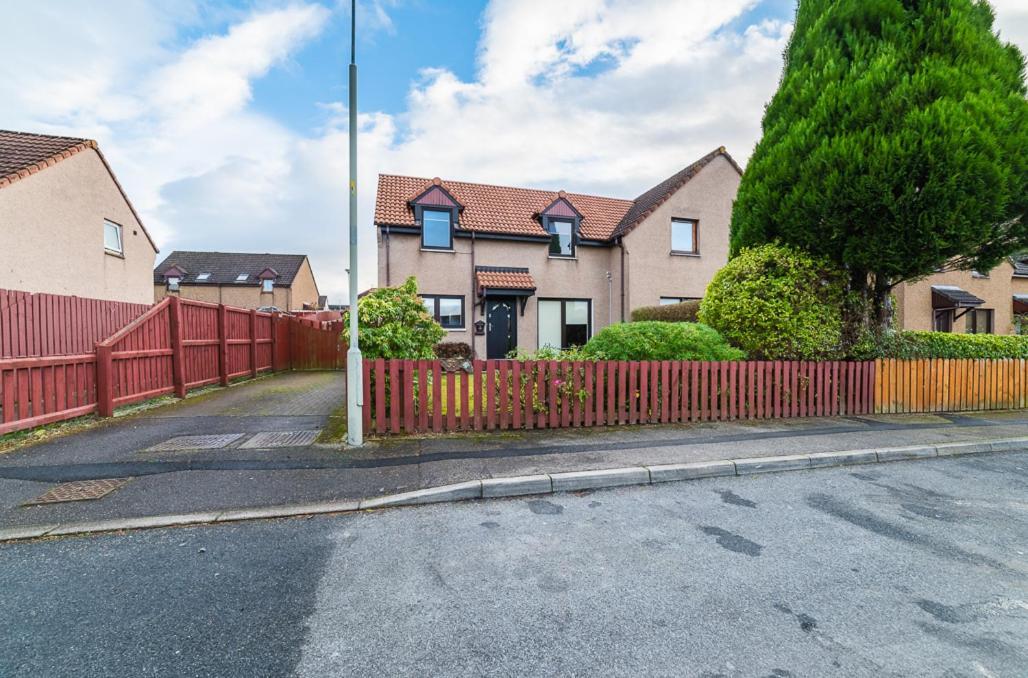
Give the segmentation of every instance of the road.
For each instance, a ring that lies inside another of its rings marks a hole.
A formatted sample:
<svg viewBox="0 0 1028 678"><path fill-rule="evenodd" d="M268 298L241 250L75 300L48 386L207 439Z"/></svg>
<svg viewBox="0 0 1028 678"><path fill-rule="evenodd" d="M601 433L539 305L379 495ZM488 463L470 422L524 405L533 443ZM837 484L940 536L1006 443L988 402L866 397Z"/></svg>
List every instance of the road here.
<svg viewBox="0 0 1028 678"><path fill-rule="evenodd" d="M465 503L347 515L0 545L0 676L436 676L447 675L690 676L1028 676L1028 452L731 478L539 498Z"/></svg>

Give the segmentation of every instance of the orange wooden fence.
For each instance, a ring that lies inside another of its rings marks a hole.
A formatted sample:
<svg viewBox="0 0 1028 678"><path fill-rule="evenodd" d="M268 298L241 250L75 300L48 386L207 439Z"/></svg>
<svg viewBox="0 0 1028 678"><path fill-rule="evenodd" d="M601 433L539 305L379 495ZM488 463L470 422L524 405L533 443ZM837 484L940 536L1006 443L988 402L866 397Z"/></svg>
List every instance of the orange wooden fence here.
<svg viewBox="0 0 1028 678"><path fill-rule="evenodd" d="M184 397L188 390L215 383L226 385L233 379L250 378L268 370L297 369L339 369L345 366L346 346L341 343L339 331L311 327L295 318L207 303L168 297L96 343L94 351L52 356L39 356L0 360L0 434L93 413L108 417L116 407L167 394ZM101 331L113 311L100 305L103 321L87 320L91 332ZM88 333L74 336L67 346L79 346ZM69 301L70 305L55 304L54 308L79 308ZM43 341L29 346L61 346Z"/></svg>
<svg viewBox="0 0 1028 678"><path fill-rule="evenodd" d="M364 430L375 434L545 428L865 414L873 411L874 362L778 362L618 361L579 362L486 360L473 360L471 372L443 373L440 361L377 360L364 362Z"/></svg>
<svg viewBox="0 0 1028 678"><path fill-rule="evenodd" d="M876 361L875 413L916 413L1028 408L1028 378L1026 361L1022 359L938 359L904 360L887 359Z"/></svg>

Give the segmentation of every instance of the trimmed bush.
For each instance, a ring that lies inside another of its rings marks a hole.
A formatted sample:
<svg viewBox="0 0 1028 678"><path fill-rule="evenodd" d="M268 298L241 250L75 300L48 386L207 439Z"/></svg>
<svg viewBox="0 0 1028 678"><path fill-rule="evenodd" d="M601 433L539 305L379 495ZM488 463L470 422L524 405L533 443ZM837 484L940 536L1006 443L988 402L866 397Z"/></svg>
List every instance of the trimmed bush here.
<svg viewBox="0 0 1028 678"><path fill-rule="evenodd" d="M718 332L705 325L697 323L673 323L657 321L641 321L629 323L619 323L606 327L591 338L581 350L583 355L595 359L624 360L743 360L746 356L744 352L730 346Z"/></svg>
<svg viewBox="0 0 1028 678"><path fill-rule="evenodd" d="M962 359L996 359L1013 358L1028 359L1028 336L1006 335L969 334L921 331L891 332L883 337L878 346L864 354L856 357L868 359L877 357L907 359L943 358Z"/></svg>
<svg viewBox="0 0 1028 678"><path fill-rule="evenodd" d="M447 334L427 311L418 293L416 280L412 275L401 286L376 289L358 301L359 340L363 358L431 359L435 357L434 346ZM343 326L347 328L349 321L349 310L344 314Z"/></svg>
<svg viewBox="0 0 1028 678"><path fill-rule="evenodd" d="M441 360L457 359L464 360L470 360L472 357L472 350L470 344L463 342L441 342L434 347L436 357Z"/></svg>
<svg viewBox="0 0 1028 678"><path fill-rule="evenodd" d="M700 306L699 319L722 334L729 342L757 359L836 359L843 356L843 324L842 309L845 291L844 278L827 261L788 247L775 244L744 250L715 275Z"/></svg>
<svg viewBox="0 0 1028 678"><path fill-rule="evenodd" d="M680 322L696 322L700 305L700 300L688 300L681 303L658 306L639 307L631 312L631 318L632 322L647 321Z"/></svg>

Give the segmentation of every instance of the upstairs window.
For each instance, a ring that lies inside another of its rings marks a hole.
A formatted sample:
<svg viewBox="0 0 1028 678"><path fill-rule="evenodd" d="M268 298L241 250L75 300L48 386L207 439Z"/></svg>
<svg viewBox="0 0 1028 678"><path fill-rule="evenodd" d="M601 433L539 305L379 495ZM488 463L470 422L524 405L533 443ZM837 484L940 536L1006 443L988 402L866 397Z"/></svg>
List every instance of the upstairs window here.
<svg viewBox="0 0 1028 678"><path fill-rule="evenodd" d="M566 220L549 219L550 242L549 249L550 256L559 257L575 257L574 231L574 222Z"/></svg>
<svg viewBox="0 0 1028 678"><path fill-rule="evenodd" d="M172 276L167 278L167 289L170 291L179 291L180 287L180 278L176 276Z"/></svg>
<svg viewBox="0 0 1028 678"><path fill-rule="evenodd" d="M201 282L209 280L211 275L209 272L204 272L206 273L201 273L197 275L196 280Z"/></svg>
<svg viewBox="0 0 1028 678"><path fill-rule="evenodd" d="M448 250L452 249L452 210L422 209L422 247L429 249L443 249Z"/></svg>
<svg viewBox="0 0 1028 678"><path fill-rule="evenodd" d="M698 254L698 222L694 220L682 219L672 219L671 224L671 252L675 254Z"/></svg>
<svg viewBox="0 0 1028 678"><path fill-rule="evenodd" d="M106 251L120 255L123 254L122 226L113 222L104 220L104 246Z"/></svg>
<svg viewBox="0 0 1028 678"><path fill-rule="evenodd" d="M273 292L274 286L274 281L271 279L263 279L262 282L262 292L268 293Z"/></svg>
<svg viewBox="0 0 1028 678"><path fill-rule="evenodd" d="M248 274L243 273L238 275L237 276L235 280L237 282L245 282L248 280L249 276Z"/></svg>

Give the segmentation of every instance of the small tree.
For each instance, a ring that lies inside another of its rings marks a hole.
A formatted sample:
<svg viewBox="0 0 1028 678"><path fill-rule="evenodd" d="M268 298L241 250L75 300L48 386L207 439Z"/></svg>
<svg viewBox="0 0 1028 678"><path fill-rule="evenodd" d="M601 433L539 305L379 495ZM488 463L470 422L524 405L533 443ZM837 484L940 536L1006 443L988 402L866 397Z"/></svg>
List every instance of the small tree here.
<svg viewBox="0 0 1028 678"><path fill-rule="evenodd" d="M827 261L784 246L768 245L762 247L744 250L715 275L701 304L699 319L719 332L731 343L755 357L766 359L835 359L843 356L842 309L844 297L844 279Z"/></svg>
<svg viewBox="0 0 1028 678"><path fill-rule="evenodd" d="M359 341L362 355L367 358L431 359L435 357L434 346L447 334L428 312L417 293L417 280L410 276L401 286L376 289L358 301ZM344 315L344 328L349 326L349 310Z"/></svg>
<svg viewBox="0 0 1028 678"><path fill-rule="evenodd" d="M881 329L889 323L889 290L900 282L926 276L941 268L991 270L1005 255L1028 243L1028 104L1025 99L1025 59L1015 46L1001 42L993 30L994 15L987 2L977 0L800 0L779 89L764 113L762 138L748 164L733 212L731 244L733 255L745 247L780 241L826 257L848 272L851 287L867 302L856 306Z"/></svg>

